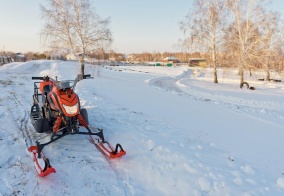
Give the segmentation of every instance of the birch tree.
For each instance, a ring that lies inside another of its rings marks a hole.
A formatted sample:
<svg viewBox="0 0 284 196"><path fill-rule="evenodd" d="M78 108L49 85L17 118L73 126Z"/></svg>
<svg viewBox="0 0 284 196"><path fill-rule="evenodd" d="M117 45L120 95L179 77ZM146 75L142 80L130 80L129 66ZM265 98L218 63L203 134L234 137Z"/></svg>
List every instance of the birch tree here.
<svg viewBox="0 0 284 196"><path fill-rule="evenodd" d="M76 54L76 52L82 52L81 61L81 73L84 74L84 55L89 52L102 48L107 47L112 41L112 36L108 26L110 22L109 18L103 19L95 12L91 5L89 0L46 0L48 4L45 6L41 6L42 14L45 24L42 30L41 34L50 48L58 50L64 50Z"/></svg>
<svg viewBox="0 0 284 196"><path fill-rule="evenodd" d="M264 20L263 0L227 0L228 7L231 12L233 20L232 22L231 29L227 33L232 33L230 37L231 37L230 42L231 47L235 48L235 51L231 51L236 58L234 59L239 68L240 79L240 83L244 83L244 70L248 67L259 57L259 53L261 49L261 44L262 40L259 32L261 25Z"/></svg>
<svg viewBox="0 0 284 196"><path fill-rule="evenodd" d="M278 50L279 51L283 45L282 35L282 31L281 33L279 27L279 23L280 17L279 19L279 14L275 12L268 12L265 16L264 20L262 23L262 28L261 32L262 34L262 43L263 49L262 47L263 53L263 59L262 61L264 65L264 67L266 71L266 80L269 81L270 79L270 71L272 63L273 60L274 62L279 54Z"/></svg>
<svg viewBox="0 0 284 196"><path fill-rule="evenodd" d="M195 0L193 6L194 10L187 15L185 20L181 24L181 30L185 32L185 33L189 33L189 36L185 39L185 43L189 44L189 43L198 45L198 47L203 49L208 52L209 52L211 61L212 61L214 69L214 83L218 83L217 73L218 57L219 57L218 52L220 52L221 41L223 36L223 30L226 23L226 7L225 0Z"/></svg>

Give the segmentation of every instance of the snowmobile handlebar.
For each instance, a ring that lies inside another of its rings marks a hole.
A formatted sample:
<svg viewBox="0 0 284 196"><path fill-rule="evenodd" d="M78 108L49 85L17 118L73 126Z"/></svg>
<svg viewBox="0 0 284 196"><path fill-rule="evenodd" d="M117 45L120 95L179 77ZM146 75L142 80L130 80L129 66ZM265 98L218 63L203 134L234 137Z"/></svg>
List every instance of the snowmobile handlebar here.
<svg viewBox="0 0 284 196"><path fill-rule="evenodd" d="M44 76L42 77L32 77L32 80L41 80L48 81L49 79L54 80L48 76ZM79 80L92 78L90 74L83 75L79 74L76 79Z"/></svg>
<svg viewBox="0 0 284 196"><path fill-rule="evenodd" d="M95 78L90 76L92 75L88 74L84 75L82 74L78 74L76 78L74 79L76 80L66 80L68 81L72 81L74 82L72 86L69 87L75 89L76 84L80 81L84 79L88 79ZM42 77L32 77L32 80L40 80L47 81L45 82L51 81L55 83L59 82L61 82L57 80L57 75L55 81L54 79L49 77L50 76L44 76Z"/></svg>
<svg viewBox="0 0 284 196"><path fill-rule="evenodd" d="M50 77L49 79L49 76L45 76L41 77L32 77L32 80L40 80L49 81Z"/></svg>
<svg viewBox="0 0 284 196"><path fill-rule="evenodd" d="M32 80L43 80L43 77L32 77Z"/></svg>

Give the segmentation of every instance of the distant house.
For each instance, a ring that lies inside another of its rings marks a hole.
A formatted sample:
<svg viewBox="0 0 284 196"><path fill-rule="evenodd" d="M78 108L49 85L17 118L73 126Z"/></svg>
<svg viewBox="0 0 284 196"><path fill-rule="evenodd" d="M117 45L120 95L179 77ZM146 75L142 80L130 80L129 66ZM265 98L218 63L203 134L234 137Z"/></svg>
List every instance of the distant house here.
<svg viewBox="0 0 284 196"><path fill-rule="evenodd" d="M3 65L4 64L4 60L2 56L0 56L0 65Z"/></svg>
<svg viewBox="0 0 284 196"><path fill-rule="evenodd" d="M207 59L205 58L190 58L189 61L189 66L206 66L206 63Z"/></svg>
<svg viewBox="0 0 284 196"><path fill-rule="evenodd" d="M77 57L73 54L67 54L66 57L67 60L77 60Z"/></svg>
<svg viewBox="0 0 284 196"><path fill-rule="evenodd" d="M24 54L20 53L17 53L15 54L13 60L14 58L14 62L25 62L26 60L26 58Z"/></svg>
<svg viewBox="0 0 284 196"><path fill-rule="evenodd" d="M83 55L83 53L77 53L75 54L67 54L66 57L67 60L79 60ZM84 59L86 59L90 58L86 53L84 56Z"/></svg>
<svg viewBox="0 0 284 196"><path fill-rule="evenodd" d="M179 59L176 58L172 56L171 56L164 58L162 61L165 63L180 63Z"/></svg>
<svg viewBox="0 0 284 196"><path fill-rule="evenodd" d="M109 60L111 62L115 62L116 60L116 58L114 57L110 57Z"/></svg>
<svg viewBox="0 0 284 196"><path fill-rule="evenodd" d="M7 63L11 63L12 61L11 57L6 55L2 55L4 56L0 56L0 65L7 64Z"/></svg>
<svg viewBox="0 0 284 196"><path fill-rule="evenodd" d="M140 61L139 55L131 54L132 55L125 56L125 59L127 63L139 63Z"/></svg>

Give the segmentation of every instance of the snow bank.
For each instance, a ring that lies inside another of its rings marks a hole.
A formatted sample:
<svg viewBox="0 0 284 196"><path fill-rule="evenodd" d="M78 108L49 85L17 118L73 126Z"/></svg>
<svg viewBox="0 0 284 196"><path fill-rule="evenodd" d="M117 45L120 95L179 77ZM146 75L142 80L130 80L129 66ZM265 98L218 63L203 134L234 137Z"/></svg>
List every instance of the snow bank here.
<svg viewBox="0 0 284 196"><path fill-rule="evenodd" d="M24 63L11 63L0 67L0 146L2 153L0 160L0 195L75 195L80 194L89 195L93 194L98 195L284 195L284 159L282 158L284 129L283 83L260 81L256 79L264 76L257 72L252 78L246 75L246 79L257 90L240 89L237 73L233 70L219 69L219 84L212 83L212 70L185 67L121 66L101 66L87 65L85 70L96 78L79 82L76 88L82 106L88 110L90 124L95 127L103 128L106 139L113 144L119 142L127 152L126 156L116 160L107 160L89 141L87 136L70 135L46 147L44 152L58 172L45 178L39 178L36 174L30 158L24 150L38 139L46 139L48 135L36 134L29 120L29 111L32 103L33 85L32 76L58 76L59 80L74 79L80 68L79 63L56 61L32 61Z"/></svg>

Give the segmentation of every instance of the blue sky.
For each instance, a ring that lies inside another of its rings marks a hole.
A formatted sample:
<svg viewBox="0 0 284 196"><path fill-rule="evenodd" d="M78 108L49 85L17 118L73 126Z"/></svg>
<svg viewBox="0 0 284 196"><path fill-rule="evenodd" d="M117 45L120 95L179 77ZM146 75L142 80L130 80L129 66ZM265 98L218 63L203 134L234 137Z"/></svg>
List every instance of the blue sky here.
<svg viewBox="0 0 284 196"><path fill-rule="evenodd" d="M111 17L111 22L110 27L114 38L113 49L118 52L126 53L137 52L161 52L168 51L170 52L179 51L177 44L179 39L184 37L179 28L179 24L188 12L192 4L192 0L114 0L93 0L96 11L102 18ZM0 51L4 49L8 51L21 52L34 51L43 51L44 49L41 43L40 36L41 28L43 24L40 15L40 4L44 4L44 0L0 0L1 9L0 14ZM283 18L284 8L284 0L273 0L271 9L280 12Z"/></svg>

